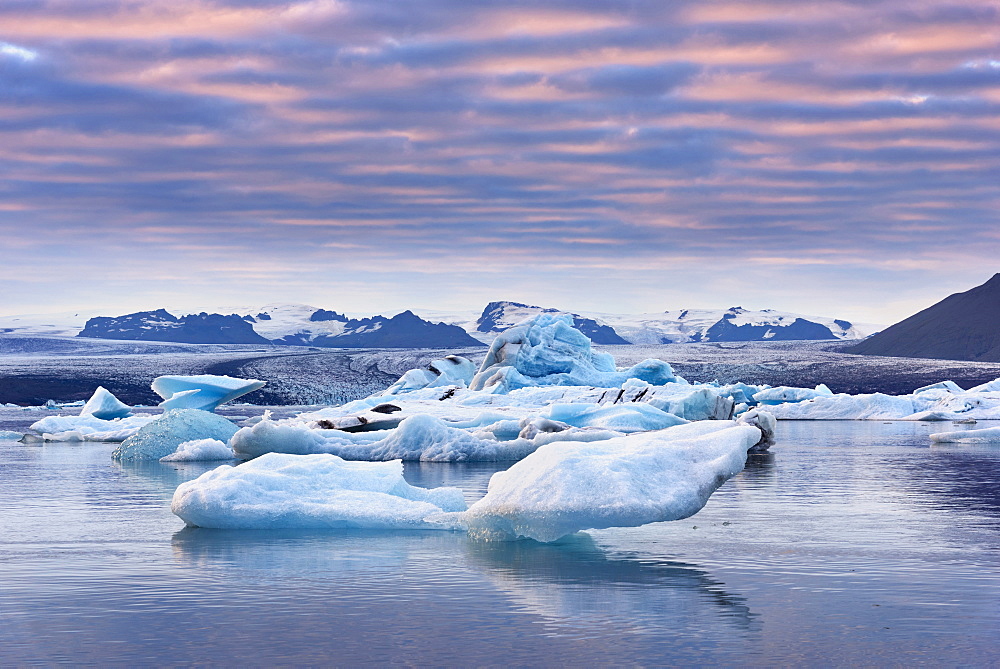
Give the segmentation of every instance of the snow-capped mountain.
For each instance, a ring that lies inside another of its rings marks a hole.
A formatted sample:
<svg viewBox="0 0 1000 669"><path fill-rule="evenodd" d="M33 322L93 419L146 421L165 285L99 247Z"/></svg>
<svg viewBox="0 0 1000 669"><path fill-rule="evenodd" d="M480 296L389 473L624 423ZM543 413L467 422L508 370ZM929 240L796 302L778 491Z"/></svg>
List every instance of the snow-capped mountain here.
<svg viewBox="0 0 1000 669"><path fill-rule="evenodd" d="M197 339L166 339L162 341L229 343L263 343L252 334L275 344L332 347L463 347L492 342L497 332L542 312L572 314L575 325L598 344L649 344L697 342L861 339L881 328L876 325L769 310L752 311L738 307L727 309L688 309L633 315L590 312L572 312L508 301L491 302L480 312L452 312L425 310L389 317L352 318L337 312L305 304L283 303L223 309L223 313L245 322L252 332L247 339L245 327L231 322L232 337L203 332ZM88 320L103 314L81 312L55 314L0 317L0 333L33 336L74 336L83 331ZM129 325L139 333L130 338L150 340L149 333L162 330L170 337L183 330L207 326L207 321L195 326L197 318L181 310L167 310L168 319L155 312L139 312L148 322ZM127 339L123 334L106 333L97 336ZM126 327L106 323L103 327Z"/></svg>
<svg viewBox="0 0 1000 669"><path fill-rule="evenodd" d="M591 312L571 312L507 301L489 303L478 318L466 313L456 313L421 311L424 315L463 327L470 334L484 341L491 341L497 332L540 313L565 313L573 315L575 325L599 344L655 344L696 342L860 339L878 330L879 326L871 324L858 324L835 318L809 316L767 309L754 312L737 306L726 309L685 309L634 315Z"/></svg>
<svg viewBox="0 0 1000 669"><path fill-rule="evenodd" d="M97 317L89 319L77 336L91 338L213 344L268 344L268 340L255 332L250 323L237 315L227 315L202 313L177 317L162 309L154 311L140 312L117 317Z"/></svg>
<svg viewBox="0 0 1000 669"><path fill-rule="evenodd" d="M381 316L359 319L350 319L338 313L305 305L270 305L243 316L202 313L177 317L163 309L112 317L92 317L77 336L108 339L225 344L272 344L340 348L431 348L478 347L484 345L457 326L428 322L408 311L389 317Z"/></svg>

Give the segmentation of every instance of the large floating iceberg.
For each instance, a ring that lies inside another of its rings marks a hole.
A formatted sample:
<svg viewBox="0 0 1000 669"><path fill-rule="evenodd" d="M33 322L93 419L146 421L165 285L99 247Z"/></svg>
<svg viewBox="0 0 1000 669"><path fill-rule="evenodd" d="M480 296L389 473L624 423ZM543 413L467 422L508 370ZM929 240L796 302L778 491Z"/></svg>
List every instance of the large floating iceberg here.
<svg viewBox="0 0 1000 669"><path fill-rule="evenodd" d="M659 385L677 380L671 367L661 360L646 360L624 371L618 371L610 354L592 351L590 340L572 325L572 316L543 313L502 333L494 340L478 372L472 379L469 387L473 390L491 390L495 392L508 392L515 389L533 386L562 385L609 387L622 384L626 379L635 378Z"/></svg>
<svg viewBox="0 0 1000 669"><path fill-rule="evenodd" d="M486 539L509 539L525 537L548 542L583 529L631 526L686 518L700 510L717 487L744 468L748 450L761 440L761 431L753 426L706 421L592 443L561 443L542 447L504 472L492 475L487 495L462 515L473 536Z"/></svg>
<svg viewBox="0 0 1000 669"><path fill-rule="evenodd" d="M235 467L224 465L177 487L170 509L190 526L226 529L266 529L289 528L324 529L456 529L454 517L444 513L466 510L462 491L456 488L425 489L409 485L402 477L403 466L400 461L370 463L348 462L332 455L294 455L270 454Z"/></svg>
<svg viewBox="0 0 1000 669"><path fill-rule="evenodd" d="M165 400L158 405L165 409L198 409L206 411L214 411L219 405L263 387L266 382L253 379L240 379L227 376L205 375L184 376L167 375L158 377L151 384L152 390Z"/></svg>
<svg viewBox="0 0 1000 669"><path fill-rule="evenodd" d="M133 435L125 439L113 453L112 457L117 460L158 460L175 452L182 443L196 440L211 439L228 442L237 431L236 426L230 421L216 414L196 409L175 409L166 412L140 429Z"/></svg>

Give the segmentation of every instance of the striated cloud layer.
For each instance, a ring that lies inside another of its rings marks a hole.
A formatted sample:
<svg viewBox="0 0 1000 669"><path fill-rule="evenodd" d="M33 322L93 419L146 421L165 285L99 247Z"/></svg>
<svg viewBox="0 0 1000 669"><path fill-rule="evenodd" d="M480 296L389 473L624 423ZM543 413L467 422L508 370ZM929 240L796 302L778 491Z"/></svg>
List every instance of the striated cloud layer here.
<svg viewBox="0 0 1000 669"><path fill-rule="evenodd" d="M422 305L473 309L492 299L512 299L576 309L636 311L736 303L890 323L951 293L981 282L996 270L1000 236L1000 4L992 1L848 0L841 2L602 1L330 0L271 2L264 0L17 0L0 3L0 222L4 248L0 312L46 311L86 305L122 309L294 300L369 313Z"/></svg>

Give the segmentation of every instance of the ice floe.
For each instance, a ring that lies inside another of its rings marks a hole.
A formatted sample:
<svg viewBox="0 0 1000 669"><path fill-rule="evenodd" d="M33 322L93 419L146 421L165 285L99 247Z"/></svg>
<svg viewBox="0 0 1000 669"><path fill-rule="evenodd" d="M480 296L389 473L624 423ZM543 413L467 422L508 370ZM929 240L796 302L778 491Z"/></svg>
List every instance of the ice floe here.
<svg viewBox="0 0 1000 669"><path fill-rule="evenodd" d="M214 413L196 409L176 409L167 411L141 428L134 434L125 439L113 453L112 457L117 460L158 460L175 452L182 443L196 440L211 439L228 442L237 431L237 427L230 421Z"/></svg>
<svg viewBox="0 0 1000 669"><path fill-rule="evenodd" d="M47 416L31 424L30 429L39 435L42 441L61 442L72 441L121 442L149 423L157 419L158 415L142 414L108 420L98 418L92 415L86 414L78 416Z"/></svg>
<svg viewBox="0 0 1000 669"><path fill-rule="evenodd" d="M547 542L584 529L637 526L647 523L687 518L701 509L719 485L743 469L749 448L761 440L761 431L754 426L705 421L591 443L563 443L543 446L507 470L492 475L486 496L471 506L462 517L473 536L485 539L510 539L525 537Z"/></svg>
<svg viewBox="0 0 1000 669"><path fill-rule="evenodd" d="M403 478L403 467L401 461L379 462L349 462L330 454L300 455L269 454L235 467L224 465L177 487L170 509L190 526L226 529L455 529L454 515L444 514L466 510L462 491L456 488L425 489L409 485Z"/></svg>
<svg viewBox="0 0 1000 669"><path fill-rule="evenodd" d="M1000 427L992 427L973 430L958 430L947 432L930 434L931 442L944 443L950 442L975 444L992 443L1000 444Z"/></svg>
<svg viewBox="0 0 1000 669"><path fill-rule="evenodd" d="M227 376L205 375L184 376L174 375L158 376L151 384L152 390L165 400L158 405L165 409L198 409L213 412L219 405L263 387L266 382L253 379L240 379Z"/></svg>

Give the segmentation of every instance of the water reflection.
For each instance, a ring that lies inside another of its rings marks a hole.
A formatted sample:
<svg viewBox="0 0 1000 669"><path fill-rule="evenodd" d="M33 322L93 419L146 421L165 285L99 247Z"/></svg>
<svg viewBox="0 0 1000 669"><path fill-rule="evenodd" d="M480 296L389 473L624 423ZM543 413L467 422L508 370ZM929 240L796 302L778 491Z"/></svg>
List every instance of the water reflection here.
<svg viewBox="0 0 1000 669"><path fill-rule="evenodd" d="M643 560L622 556L612 557L587 534L580 533L549 545L530 541L489 543L468 541L465 548L470 561L522 609L540 617L560 633L574 635L604 633L611 627L634 634L663 634L666 629L684 629L702 634L712 631L723 633L733 627L746 631L754 629L754 617L745 598L726 592L723 584L701 569L681 562L662 560Z"/></svg>

